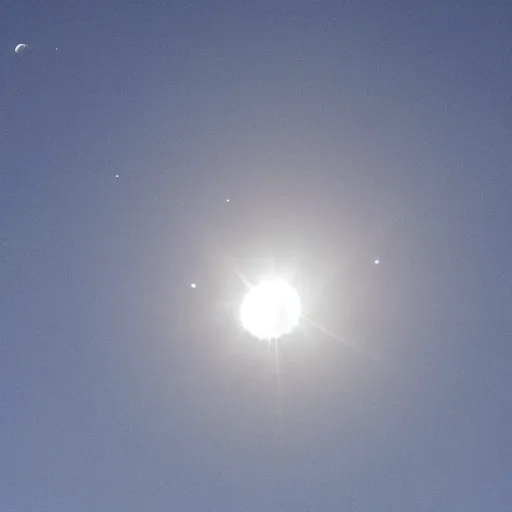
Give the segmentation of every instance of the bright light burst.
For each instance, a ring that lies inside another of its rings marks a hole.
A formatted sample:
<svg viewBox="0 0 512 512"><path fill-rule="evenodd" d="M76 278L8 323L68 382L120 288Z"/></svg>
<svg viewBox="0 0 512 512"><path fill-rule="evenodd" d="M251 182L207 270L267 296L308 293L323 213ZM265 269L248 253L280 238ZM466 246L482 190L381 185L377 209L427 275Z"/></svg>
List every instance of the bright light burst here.
<svg viewBox="0 0 512 512"><path fill-rule="evenodd" d="M262 340L276 340L285 334L290 333L298 324L301 314L300 298L296 290L282 279L271 279L251 288L242 303L240 312L242 324L247 331L255 337Z"/></svg>

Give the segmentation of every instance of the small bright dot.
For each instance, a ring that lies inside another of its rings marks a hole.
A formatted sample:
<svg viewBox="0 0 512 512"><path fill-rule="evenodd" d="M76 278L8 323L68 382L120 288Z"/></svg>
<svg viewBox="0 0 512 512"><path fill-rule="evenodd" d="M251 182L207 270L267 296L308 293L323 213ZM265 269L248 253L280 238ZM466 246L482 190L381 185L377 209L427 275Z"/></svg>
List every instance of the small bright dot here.
<svg viewBox="0 0 512 512"><path fill-rule="evenodd" d="M193 283L189 286L191 286L191 288L195 289L196 288L196 284L194 283Z"/></svg>
<svg viewBox="0 0 512 512"><path fill-rule="evenodd" d="M119 178L119 175L117 173L115 177L118 178Z"/></svg>
<svg viewBox="0 0 512 512"><path fill-rule="evenodd" d="M374 262L374 264L378 265L380 262L379 258L378 260L377 258Z"/></svg>
<svg viewBox="0 0 512 512"><path fill-rule="evenodd" d="M228 199L227 197L226 202L229 203L230 201L229 197Z"/></svg>
<svg viewBox="0 0 512 512"><path fill-rule="evenodd" d="M297 292L292 286L281 280L272 280L253 287L245 297L241 306L240 315L242 324L247 331L255 337L262 340L278 339L283 335L289 333L298 325L301 312L300 298Z"/></svg>

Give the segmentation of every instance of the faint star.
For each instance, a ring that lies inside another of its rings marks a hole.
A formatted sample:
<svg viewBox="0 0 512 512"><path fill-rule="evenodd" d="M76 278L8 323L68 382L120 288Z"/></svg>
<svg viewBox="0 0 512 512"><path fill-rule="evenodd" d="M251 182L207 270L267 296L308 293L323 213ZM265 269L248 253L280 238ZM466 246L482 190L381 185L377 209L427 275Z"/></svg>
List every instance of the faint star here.
<svg viewBox="0 0 512 512"><path fill-rule="evenodd" d="M191 288L195 289L196 288L196 284L194 283L193 283L189 286L191 286Z"/></svg>
<svg viewBox="0 0 512 512"><path fill-rule="evenodd" d="M114 176L117 178L119 178L119 175L117 174Z"/></svg>
<svg viewBox="0 0 512 512"><path fill-rule="evenodd" d="M378 265L380 262L379 258L378 260L377 258L374 262L375 265Z"/></svg>

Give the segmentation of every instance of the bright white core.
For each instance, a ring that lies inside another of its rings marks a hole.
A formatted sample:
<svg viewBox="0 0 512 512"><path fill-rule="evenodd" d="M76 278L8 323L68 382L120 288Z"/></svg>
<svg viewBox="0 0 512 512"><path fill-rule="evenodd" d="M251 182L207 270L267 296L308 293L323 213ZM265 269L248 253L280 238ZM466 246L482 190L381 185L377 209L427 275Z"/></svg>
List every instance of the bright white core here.
<svg viewBox="0 0 512 512"><path fill-rule="evenodd" d="M278 339L283 335L291 332L298 324L301 312L300 298L296 290L284 281L280 280L268 280L254 287L247 293L242 303L240 312L242 325L248 332L258 339L267 340Z"/></svg>

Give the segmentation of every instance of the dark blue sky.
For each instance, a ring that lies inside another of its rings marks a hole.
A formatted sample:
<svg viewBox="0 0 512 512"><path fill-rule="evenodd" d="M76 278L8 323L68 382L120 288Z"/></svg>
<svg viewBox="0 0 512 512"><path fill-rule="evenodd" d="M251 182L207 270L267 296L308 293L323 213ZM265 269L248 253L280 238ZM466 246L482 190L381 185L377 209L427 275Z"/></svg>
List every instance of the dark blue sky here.
<svg viewBox="0 0 512 512"><path fill-rule="evenodd" d="M512 9L509 2L334 2L166 2L8 2L0 7L0 510L12 512L67 511L398 512L503 512L510 509L512 490L512 297L511 176L512 154ZM237 273L255 279L269 266L292 274L308 316L346 341L339 341L306 323L281 342L281 394L277 394L274 362L270 349L241 331L236 314L244 290ZM15 55L17 43L30 44L30 51Z"/></svg>

